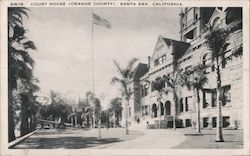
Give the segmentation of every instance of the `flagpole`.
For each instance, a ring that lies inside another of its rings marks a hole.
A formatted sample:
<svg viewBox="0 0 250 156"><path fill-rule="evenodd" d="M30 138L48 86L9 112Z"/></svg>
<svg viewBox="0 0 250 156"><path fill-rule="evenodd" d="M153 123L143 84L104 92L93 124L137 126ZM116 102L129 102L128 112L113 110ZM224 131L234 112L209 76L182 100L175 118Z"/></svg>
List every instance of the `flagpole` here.
<svg viewBox="0 0 250 156"><path fill-rule="evenodd" d="M91 29L92 33L91 31L92 38L91 36L92 40L92 67L93 81L92 79L93 83L93 90L94 100L95 98L95 85L94 80L95 82L94 66L94 45L93 47L94 43L93 45L94 39L93 37L94 33L94 23L92 20L92 31ZM99 115L98 122L98 130L99 128L98 133L98 140L102 139L101 138L101 122L100 117ZM95 112L96 108L95 107L95 103L93 103L93 127L95 130L95 121L96 117L95 114L96 116ZM91 16L93 16L93 11L91 8Z"/></svg>
<svg viewBox="0 0 250 156"><path fill-rule="evenodd" d="M94 76L95 78L94 71L94 48L93 44L94 38L93 40L94 26L93 21L90 23L92 23L91 26L91 42L92 46L91 44L92 58L92 86L93 88L92 89L94 98L95 100L95 92L94 85L95 87L94 78L95 80ZM93 128L94 130L95 128L95 104L93 100L93 126L92 124ZM91 8L91 16L93 15L92 10Z"/></svg>

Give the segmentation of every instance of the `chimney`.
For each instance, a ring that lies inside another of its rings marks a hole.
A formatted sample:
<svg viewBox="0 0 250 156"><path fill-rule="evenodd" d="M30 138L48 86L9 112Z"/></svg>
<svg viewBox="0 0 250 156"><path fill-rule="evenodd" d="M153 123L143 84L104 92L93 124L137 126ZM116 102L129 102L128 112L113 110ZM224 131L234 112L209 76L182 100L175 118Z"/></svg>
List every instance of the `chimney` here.
<svg viewBox="0 0 250 156"><path fill-rule="evenodd" d="M148 58L148 65L147 65L149 69L150 67L150 63L151 57L150 56L146 57Z"/></svg>

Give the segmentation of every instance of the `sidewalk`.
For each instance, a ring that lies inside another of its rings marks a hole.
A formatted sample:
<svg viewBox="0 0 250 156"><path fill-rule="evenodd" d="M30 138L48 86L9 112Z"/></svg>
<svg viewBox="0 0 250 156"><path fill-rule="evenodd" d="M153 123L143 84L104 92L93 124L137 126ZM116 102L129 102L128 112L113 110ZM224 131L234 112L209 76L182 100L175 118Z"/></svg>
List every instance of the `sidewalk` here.
<svg viewBox="0 0 250 156"><path fill-rule="evenodd" d="M93 147L96 148L119 149L169 149L180 144L181 143L185 141L185 136L182 134L178 132L173 130L159 129L149 129L151 130L144 129L145 135L136 139L123 142L116 143L105 145Z"/></svg>

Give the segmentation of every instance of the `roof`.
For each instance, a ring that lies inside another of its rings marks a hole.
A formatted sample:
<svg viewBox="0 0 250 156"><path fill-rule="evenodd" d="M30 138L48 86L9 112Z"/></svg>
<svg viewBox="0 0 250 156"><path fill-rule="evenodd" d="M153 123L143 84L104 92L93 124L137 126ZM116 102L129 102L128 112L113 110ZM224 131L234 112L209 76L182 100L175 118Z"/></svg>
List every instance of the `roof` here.
<svg viewBox="0 0 250 156"><path fill-rule="evenodd" d="M171 42L173 46L173 50L172 55L174 55L177 59L184 55L190 45L189 43L184 42L171 39L162 37L162 38L164 41L168 46L171 45Z"/></svg>
<svg viewBox="0 0 250 156"><path fill-rule="evenodd" d="M143 63L139 63L135 68L133 71L132 79L135 80L139 80L146 72L147 74L148 69L148 65Z"/></svg>

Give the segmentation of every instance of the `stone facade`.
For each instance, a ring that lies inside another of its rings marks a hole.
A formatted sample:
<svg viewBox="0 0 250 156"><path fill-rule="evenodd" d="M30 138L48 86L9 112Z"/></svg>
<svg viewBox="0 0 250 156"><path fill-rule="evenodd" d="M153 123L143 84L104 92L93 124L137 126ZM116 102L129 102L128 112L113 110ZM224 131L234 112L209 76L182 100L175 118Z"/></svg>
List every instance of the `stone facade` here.
<svg viewBox="0 0 250 156"><path fill-rule="evenodd" d="M178 69L183 71L199 63L209 64L211 54L205 43L204 34L206 26L210 24L225 28L231 31L229 39L230 44L225 55L229 55L235 50L242 46L242 8L184 8L180 14L180 41L177 41L160 36L159 37L154 50L152 57L149 58L148 67L147 71L138 78L130 82L134 90L134 96L131 98L129 119L131 123L138 120L149 123L153 123L157 120L165 120L171 124L172 119L173 121L174 105L173 96L171 91L167 94L163 94L161 101L157 101L158 93L152 89L150 82L154 81L159 76L161 77L174 71L173 66L174 55L178 56ZM223 127L234 127L236 120L242 128L242 117L243 99L242 95L243 65L242 57L233 57L228 58L223 62L221 70L222 90L224 95L224 99L222 105ZM206 70L208 82L200 93L201 101L201 127L206 128L216 127L216 121L217 111L215 102L216 74L212 66ZM196 96L193 91L186 88L186 87L177 86L178 106L176 111L177 115L177 127L195 127L197 120L196 109Z"/></svg>

